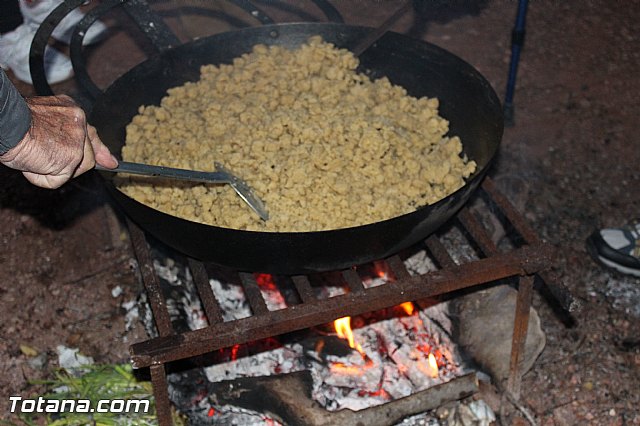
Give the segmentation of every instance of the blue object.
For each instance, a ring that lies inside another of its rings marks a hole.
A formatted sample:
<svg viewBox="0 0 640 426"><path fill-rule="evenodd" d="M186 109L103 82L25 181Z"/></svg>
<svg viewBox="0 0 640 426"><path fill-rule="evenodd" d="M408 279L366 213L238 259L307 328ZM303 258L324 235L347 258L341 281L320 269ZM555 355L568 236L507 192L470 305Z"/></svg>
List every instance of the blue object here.
<svg viewBox="0 0 640 426"><path fill-rule="evenodd" d="M504 117L506 126L513 126L515 122L514 119L514 108L513 101L515 89L517 71L521 50L524 44L526 21L526 16L528 8L528 0L519 0L516 20L512 34L511 57L507 84L504 103Z"/></svg>

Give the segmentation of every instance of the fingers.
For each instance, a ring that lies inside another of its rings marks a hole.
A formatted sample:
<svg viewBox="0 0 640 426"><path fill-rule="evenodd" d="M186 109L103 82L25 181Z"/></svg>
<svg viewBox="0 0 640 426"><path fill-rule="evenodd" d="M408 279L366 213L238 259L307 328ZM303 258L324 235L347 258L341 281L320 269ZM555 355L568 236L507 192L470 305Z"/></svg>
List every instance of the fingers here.
<svg viewBox="0 0 640 426"><path fill-rule="evenodd" d="M93 149L87 133L85 136L83 147L83 156L81 161L77 168L74 171L72 177L76 177L84 173L89 170L93 169L95 165L95 159Z"/></svg>
<svg viewBox="0 0 640 426"><path fill-rule="evenodd" d="M96 163L108 168L117 168L117 161L98 137L96 129L87 124L84 112L69 96L37 97L26 99L31 112L31 127L21 142L2 156L2 163L12 168L20 170L31 183L48 188L57 188L69 179L80 175L93 168Z"/></svg>
<svg viewBox="0 0 640 426"><path fill-rule="evenodd" d="M70 179L70 176L55 175L43 175L25 171L23 174L28 181L32 184L39 187L49 189L55 189L60 187Z"/></svg>
<svg viewBox="0 0 640 426"><path fill-rule="evenodd" d="M87 133L90 143L92 147L95 158L95 162L100 165L107 168L114 168L118 166L118 162L115 157L111 154L109 150L102 142L99 137L95 128L91 125L87 125Z"/></svg>

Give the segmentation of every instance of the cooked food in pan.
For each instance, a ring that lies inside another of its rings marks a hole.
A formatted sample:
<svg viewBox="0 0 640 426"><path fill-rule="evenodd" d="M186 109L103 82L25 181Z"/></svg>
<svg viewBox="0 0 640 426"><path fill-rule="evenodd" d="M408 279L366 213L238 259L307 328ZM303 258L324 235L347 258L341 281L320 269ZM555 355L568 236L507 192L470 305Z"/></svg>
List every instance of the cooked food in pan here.
<svg viewBox="0 0 640 426"><path fill-rule="evenodd" d="M380 221L401 215L444 198L464 185L464 179L474 172L476 164L462 155L462 142L457 136L448 135L448 121L438 115L438 98L413 98L401 87L392 84L385 78L375 80L356 72L358 61L350 52L314 37L296 50L276 46L259 45L229 64L202 66L200 80L170 89L159 105L142 107L127 128L126 143L122 151L124 160L196 170L213 170L214 161L220 162L246 180L267 205L271 219L263 221L247 208L227 185L206 185L127 176L119 177L117 185L129 196L158 210L194 221L226 228L275 232L308 232L357 226Z"/></svg>

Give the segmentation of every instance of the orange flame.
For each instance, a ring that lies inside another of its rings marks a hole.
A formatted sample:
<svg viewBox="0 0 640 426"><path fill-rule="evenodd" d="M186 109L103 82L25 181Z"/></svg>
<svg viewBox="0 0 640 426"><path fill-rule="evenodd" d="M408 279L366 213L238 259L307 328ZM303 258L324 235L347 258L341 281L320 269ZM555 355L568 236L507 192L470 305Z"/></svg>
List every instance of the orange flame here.
<svg viewBox="0 0 640 426"><path fill-rule="evenodd" d="M352 376L361 376L365 373L366 369L361 366L344 364L344 363L337 362L331 364L330 369L331 372L334 373Z"/></svg>
<svg viewBox="0 0 640 426"><path fill-rule="evenodd" d="M240 346L238 343L231 348L231 352L230 357L231 355L231 360L233 361L237 360L238 356L239 348L240 350Z"/></svg>
<svg viewBox="0 0 640 426"><path fill-rule="evenodd" d="M359 352L364 355L364 352L360 344L356 343L354 337L350 323L352 317L346 317L340 318L334 321L334 325L336 332L339 337L347 340L350 347L357 350Z"/></svg>
<svg viewBox="0 0 640 426"><path fill-rule="evenodd" d="M435 357L431 352L428 356L428 362L430 374L430 377L434 378L438 378L439 374L438 365Z"/></svg>
<svg viewBox="0 0 640 426"><path fill-rule="evenodd" d="M413 303L411 302L406 302L399 305L404 311L407 315L412 316L415 311L415 307Z"/></svg>
<svg viewBox="0 0 640 426"><path fill-rule="evenodd" d="M388 275L388 267L386 262L378 261L374 261L373 264L374 272L378 278L386 278Z"/></svg>

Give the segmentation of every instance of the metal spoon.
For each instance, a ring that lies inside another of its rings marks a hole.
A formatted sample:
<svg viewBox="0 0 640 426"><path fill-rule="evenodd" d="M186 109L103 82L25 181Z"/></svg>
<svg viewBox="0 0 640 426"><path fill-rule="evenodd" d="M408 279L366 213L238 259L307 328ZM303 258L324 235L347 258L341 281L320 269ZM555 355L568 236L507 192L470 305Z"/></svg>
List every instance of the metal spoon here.
<svg viewBox="0 0 640 426"><path fill-rule="evenodd" d="M262 220L268 220L269 215L264 204L261 199L257 197L253 191L246 182L233 174L220 163L214 162L216 172L206 172L181 169L120 161L118 167L111 169L96 165L96 169L101 171L118 173L118 172L134 174L155 177L161 177L206 183L229 184L240 197L253 211L257 213Z"/></svg>

